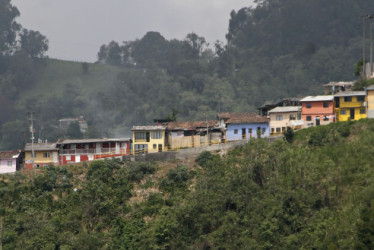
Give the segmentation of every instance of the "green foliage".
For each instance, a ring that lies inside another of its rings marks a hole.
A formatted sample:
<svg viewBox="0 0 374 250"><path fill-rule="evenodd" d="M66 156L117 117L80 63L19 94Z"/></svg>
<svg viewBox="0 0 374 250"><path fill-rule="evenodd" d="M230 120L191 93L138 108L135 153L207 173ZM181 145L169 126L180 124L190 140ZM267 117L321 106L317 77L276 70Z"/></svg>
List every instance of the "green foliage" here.
<svg viewBox="0 0 374 250"><path fill-rule="evenodd" d="M209 162L213 160L213 154L212 156L211 152L207 151L204 151L198 155L195 160L201 167L206 168Z"/></svg>
<svg viewBox="0 0 374 250"><path fill-rule="evenodd" d="M292 143L294 138L294 132L292 128L288 127L287 127L286 131L283 134L285 139L288 143Z"/></svg>
<svg viewBox="0 0 374 250"><path fill-rule="evenodd" d="M188 170L187 166L182 165L178 165L176 169L171 169L167 174L167 178L161 180L159 186L161 190L164 190L168 192L172 192L178 189L185 189L186 187L186 183L189 179L190 177L190 173Z"/></svg>
<svg viewBox="0 0 374 250"><path fill-rule="evenodd" d="M141 181L144 177L146 175L155 173L156 169L156 166L153 164L155 163L147 162L141 162L137 164L129 164L127 167L128 177L130 181L134 181L137 182Z"/></svg>

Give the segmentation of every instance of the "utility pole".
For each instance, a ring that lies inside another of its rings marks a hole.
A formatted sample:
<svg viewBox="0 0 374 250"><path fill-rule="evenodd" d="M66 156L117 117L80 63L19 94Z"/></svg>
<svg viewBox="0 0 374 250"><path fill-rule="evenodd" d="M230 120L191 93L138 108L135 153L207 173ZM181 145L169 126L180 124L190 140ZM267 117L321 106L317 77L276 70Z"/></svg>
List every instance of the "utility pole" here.
<svg viewBox="0 0 374 250"><path fill-rule="evenodd" d="M366 47L365 40L366 40L365 35L366 34L365 29L366 20L365 20L367 16L362 16L363 24L363 46L362 44L363 50L363 54L362 58L363 62L362 71L363 79L366 79L366 61L365 63L366 57L365 59L366 54L365 47Z"/></svg>
<svg viewBox="0 0 374 250"><path fill-rule="evenodd" d="M33 118L34 112L30 112L30 119L31 123L30 127L31 137L31 149L32 153L31 151L32 157L32 167L34 170L35 161L34 144L34 126L33 122L34 120Z"/></svg>
<svg viewBox="0 0 374 250"><path fill-rule="evenodd" d="M372 20L374 17L371 13L369 16L368 14L369 22L369 27L370 31L369 29L370 39L370 72L369 70L370 74L370 78L372 76L373 72L373 45L372 28Z"/></svg>

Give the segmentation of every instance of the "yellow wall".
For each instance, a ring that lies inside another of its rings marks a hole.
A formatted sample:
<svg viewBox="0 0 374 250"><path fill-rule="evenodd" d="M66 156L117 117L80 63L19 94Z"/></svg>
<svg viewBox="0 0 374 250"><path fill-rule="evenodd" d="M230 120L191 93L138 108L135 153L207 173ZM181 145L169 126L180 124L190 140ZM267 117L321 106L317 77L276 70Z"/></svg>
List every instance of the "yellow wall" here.
<svg viewBox="0 0 374 250"><path fill-rule="evenodd" d="M148 147L148 153L152 153L159 152L158 145L161 144L162 146L162 151L165 151L165 131L133 131L133 145L132 149L134 154L139 153L143 153L141 152L136 152L135 149L135 145L140 144L146 144ZM139 140L138 138L136 141L135 136L135 132L149 132L150 134L150 139L148 143L146 140L146 139ZM162 138L160 139L153 139L152 136L152 132L161 132L162 134ZM156 144L156 148L153 147L154 144Z"/></svg>
<svg viewBox="0 0 374 250"><path fill-rule="evenodd" d="M352 120L358 120L363 119L367 117L366 113L366 109L363 104L363 102L361 102L357 101L357 96L352 96L352 101L350 102L344 102L344 97L339 97L340 99L340 106L339 108L335 108L335 112L337 120L338 121L345 121L350 120L350 109L354 108L354 119ZM363 114L360 113L361 109L365 110L365 113ZM346 114L341 114L341 110L345 110ZM366 102L366 96L365 98L364 102L365 100Z"/></svg>
<svg viewBox="0 0 374 250"><path fill-rule="evenodd" d="M53 152L56 152L57 154L57 151L34 151L36 154L36 158L34 160L35 163L44 163L42 164L49 163L53 163ZM32 151L25 151L25 161L32 161L31 152ZM50 153L50 157L49 158L45 158L43 157L44 153L48 153L48 152Z"/></svg>

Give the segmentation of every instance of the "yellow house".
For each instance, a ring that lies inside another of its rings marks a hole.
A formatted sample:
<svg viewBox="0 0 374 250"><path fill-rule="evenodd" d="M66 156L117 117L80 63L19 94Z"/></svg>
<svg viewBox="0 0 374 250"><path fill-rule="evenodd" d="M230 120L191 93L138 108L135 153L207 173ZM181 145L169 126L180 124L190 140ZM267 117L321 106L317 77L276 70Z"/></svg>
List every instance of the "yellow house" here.
<svg viewBox="0 0 374 250"><path fill-rule="evenodd" d="M28 143L25 147L25 165L26 169L32 169L34 165L34 167L43 167L49 165L53 165L51 164L57 165L59 164L58 159L58 148L56 147L56 143L33 143L35 144ZM32 151L34 151L34 157L32 157Z"/></svg>
<svg viewBox="0 0 374 250"><path fill-rule="evenodd" d="M161 152L165 151L165 132L166 128L163 126L133 126L132 130L133 140L133 145L132 149L134 154L152 153Z"/></svg>
<svg viewBox="0 0 374 250"><path fill-rule="evenodd" d="M368 118L374 118L374 85L373 85L366 87L367 101L367 112Z"/></svg>
<svg viewBox="0 0 374 250"><path fill-rule="evenodd" d="M341 92L334 95L335 103L335 109L334 109L337 121L357 120L367 118L366 101L366 91L350 91L348 92Z"/></svg>

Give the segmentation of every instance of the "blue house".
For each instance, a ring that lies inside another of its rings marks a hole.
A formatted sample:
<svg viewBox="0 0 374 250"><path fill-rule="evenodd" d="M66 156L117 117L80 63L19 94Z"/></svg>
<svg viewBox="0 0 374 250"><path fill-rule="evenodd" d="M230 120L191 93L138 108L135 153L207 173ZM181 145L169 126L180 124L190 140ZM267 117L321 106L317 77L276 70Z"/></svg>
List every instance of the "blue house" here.
<svg viewBox="0 0 374 250"><path fill-rule="evenodd" d="M258 130L260 131L261 137L266 137L270 136L270 131L269 118L262 116L257 115L247 116L233 116L226 121L225 120L226 126L226 137L227 141L242 140L248 140L252 138L257 138Z"/></svg>

